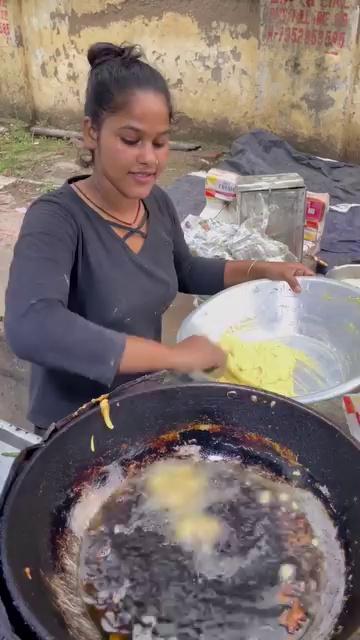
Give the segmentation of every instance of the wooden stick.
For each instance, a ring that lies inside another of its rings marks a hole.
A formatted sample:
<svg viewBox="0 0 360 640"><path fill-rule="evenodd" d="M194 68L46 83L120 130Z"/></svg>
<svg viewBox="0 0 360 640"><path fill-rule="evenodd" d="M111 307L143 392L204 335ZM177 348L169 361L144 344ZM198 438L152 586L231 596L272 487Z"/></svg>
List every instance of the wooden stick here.
<svg viewBox="0 0 360 640"><path fill-rule="evenodd" d="M82 140L83 136L81 132L68 130L54 128L50 128L35 126L30 129L31 133L35 136L49 137L61 139L75 139ZM176 141L170 141L169 145L171 150L184 151L195 151L201 149L201 145L195 143Z"/></svg>
<svg viewBox="0 0 360 640"><path fill-rule="evenodd" d="M31 133L36 136L49 137L63 139L71 139L75 138L78 139L82 139L83 137L82 133L75 131L60 129L40 127L35 126L30 129Z"/></svg>

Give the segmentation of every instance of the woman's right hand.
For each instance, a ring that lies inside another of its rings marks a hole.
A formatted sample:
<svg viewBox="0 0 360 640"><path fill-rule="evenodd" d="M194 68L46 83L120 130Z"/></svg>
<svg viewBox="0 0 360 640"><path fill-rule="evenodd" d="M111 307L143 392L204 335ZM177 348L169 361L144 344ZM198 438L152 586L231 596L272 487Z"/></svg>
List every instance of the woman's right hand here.
<svg viewBox="0 0 360 640"><path fill-rule="evenodd" d="M226 355L222 349L203 336L192 336L179 343L172 348L172 369L181 373L192 373L198 371L209 371L213 369L219 369L225 367L226 361Z"/></svg>
<svg viewBox="0 0 360 640"><path fill-rule="evenodd" d="M123 355L119 363L118 373L122 374L160 371L164 369L172 370L181 373L190 373L215 369L219 369L225 366L227 357L221 349L206 338L199 336L192 336L174 346L170 346L146 339L133 336L127 336Z"/></svg>

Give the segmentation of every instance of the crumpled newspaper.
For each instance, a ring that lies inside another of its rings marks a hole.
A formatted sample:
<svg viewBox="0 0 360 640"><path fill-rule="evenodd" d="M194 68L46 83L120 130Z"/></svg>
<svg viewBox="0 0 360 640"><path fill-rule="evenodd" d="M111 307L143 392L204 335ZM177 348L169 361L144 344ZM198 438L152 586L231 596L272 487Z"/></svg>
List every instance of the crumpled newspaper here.
<svg viewBox="0 0 360 640"><path fill-rule="evenodd" d="M208 220L191 215L186 218L183 224L183 229L186 241L193 254L198 256L212 258L216 257L228 260L256 260L279 261L296 261L296 257L291 253L286 245L267 236L264 230L268 221L261 216L249 218L241 224L229 224L216 219Z"/></svg>
<svg viewBox="0 0 360 640"><path fill-rule="evenodd" d="M190 215L183 221L183 228L185 239L192 253L197 256L209 258L221 258L227 260L255 260L281 262L289 261L296 262L297 258L292 253L286 244L271 238L266 234L270 215L270 211L261 194L258 194L258 207L251 207L246 213L246 219L241 223L229 223L229 216L225 216L222 208L219 215L212 219ZM208 298L197 296L194 303L196 307Z"/></svg>

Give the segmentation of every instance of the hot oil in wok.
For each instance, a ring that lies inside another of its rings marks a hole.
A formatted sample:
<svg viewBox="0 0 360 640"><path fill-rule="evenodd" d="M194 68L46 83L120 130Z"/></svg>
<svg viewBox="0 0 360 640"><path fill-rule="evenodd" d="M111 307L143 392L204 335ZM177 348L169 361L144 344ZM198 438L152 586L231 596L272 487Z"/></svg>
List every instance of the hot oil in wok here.
<svg viewBox="0 0 360 640"><path fill-rule="evenodd" d="M88 530L82 546L81 575L83 597L93 618L105 637L112 633L131 634L135 625L139 631L139 638L158 638L177 640L251 640L283 640L291 634L301 638L321 605L321 593L329 579L324 573L324 548L306 517L306 502L317 500L303 491L266 477L254 469L249 471L238 461L191 461L163 462L163 484L158 474L158 485L151 481L151 468L143 471L128 481L102 508ZM190 475L171 477L171 464L192 466L193 484Z"/></svg>

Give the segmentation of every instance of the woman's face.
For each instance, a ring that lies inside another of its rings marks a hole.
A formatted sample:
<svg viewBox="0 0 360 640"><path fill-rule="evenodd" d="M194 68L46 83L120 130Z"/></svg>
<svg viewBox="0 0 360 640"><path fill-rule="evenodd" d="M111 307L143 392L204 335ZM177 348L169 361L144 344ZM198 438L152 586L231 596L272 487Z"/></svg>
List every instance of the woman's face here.
<svg viewBox="0 0 360 640"><path fill-rule="evenodd" d="M117 113L106 115L102 123L100 130L93 127L89 119L85 118L84 138L85 146L94 152L94 170L98 177L104 177L119 192L127 198L141 199L148 196L156 180L166 166L169 148L169 111L165 98L159 93L148 91L139 91L131 95L125 107Z"/></svg>

